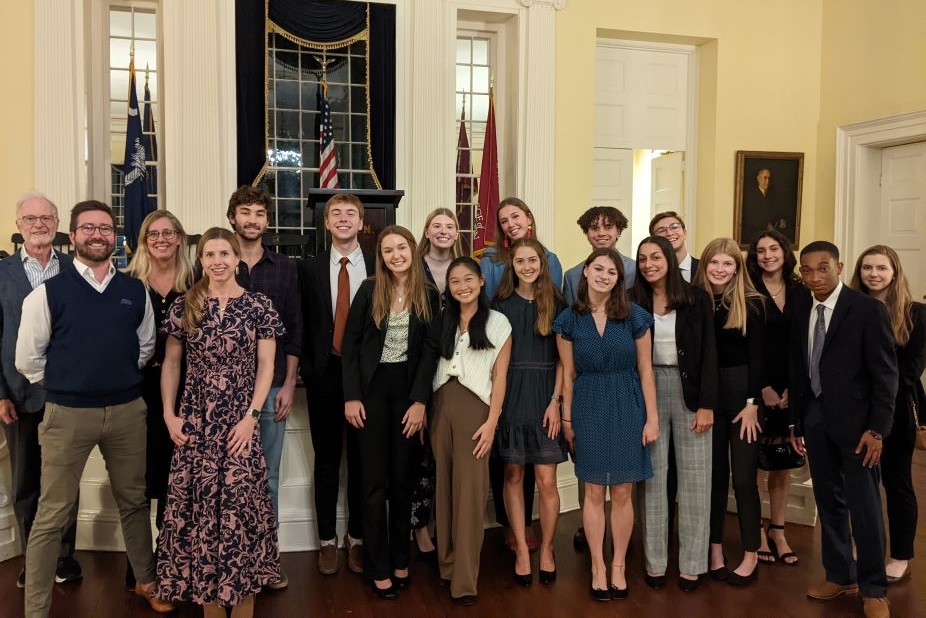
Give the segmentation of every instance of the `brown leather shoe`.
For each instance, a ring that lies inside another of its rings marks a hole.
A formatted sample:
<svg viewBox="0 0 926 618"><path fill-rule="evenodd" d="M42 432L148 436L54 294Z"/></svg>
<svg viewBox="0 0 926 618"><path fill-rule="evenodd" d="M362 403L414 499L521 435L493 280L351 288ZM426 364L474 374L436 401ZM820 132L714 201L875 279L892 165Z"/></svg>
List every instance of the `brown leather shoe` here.
<svg viewBox="0 0 926 618"><path fill-rule="evenodd" d="M337 546L333 544L326 544L321 546L318 561L318 567L321 574L326 575L331 575L336 573L339 567L338 560L338 553Z"/></svg>
<svg viewBox="0 0 926 618"><path fill-rule="evenodd" d="M810 587L807 591L807 596L814 599L821 600L830 600L846 594L854 595L858 593L858 584L839 585L828 581L824 581Z"/></svg>
<svg viewBox="0 0 926 618"><path fill-rule="evenodd" d="M348 558L348 566L351 571L355 573L363 573L364 569L362 543L351 543L349 535L345 535L344 540L344 545L347 550Z"/></svg>
<svg viewBox="0 0 926 618"><path fill-rule="evenodd" d="M175 611L175 606L168 602L157 598L154 583L144 585L140 583L136 583L134 590L135 594L144 597L153 611L164 614Z"/></svg>
<svg viewBox="0 0 926 618"><path fill-rule="evenodd" d="M864 616L867 618L889 618L890 614L890 608L888 600L885 598L863 598L863 606Z"/></svg>

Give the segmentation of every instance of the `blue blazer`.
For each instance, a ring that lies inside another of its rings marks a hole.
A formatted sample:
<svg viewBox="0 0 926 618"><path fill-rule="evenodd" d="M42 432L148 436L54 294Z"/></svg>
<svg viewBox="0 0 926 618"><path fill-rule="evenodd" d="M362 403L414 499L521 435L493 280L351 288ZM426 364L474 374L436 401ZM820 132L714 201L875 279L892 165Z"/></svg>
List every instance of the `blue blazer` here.
<svg viewBox="0 0 926 618"><path fill-rule="evenodd" d="M18 413L34 413L42 410L45 403L44 386L29 383L24 376L17 371L15 365L15 353L22 312L22 305L25 298L33 290L26 274L20 252L16 251L10 256L0 261L0 330L2 341L0 348L0 364L3 368L0 372L0 399L11 399ZM60 273L71 266L73 261L68 255L55 251L59 261Z"/></svg>
<svg viewBox="0 0 926 618"><path fill-rule="evenodd" d="M505 268L505 264L492 259L496 253L496 248L490 245L485 251L479 262L480 269L485 279L484 292L488 301L491 303L500 285ZM561 288L563 280L563 273L561 263L556 255L545 248L550 275L554 285Z"/></svg>
<svg viewBox="0 0 926 618"><path fill-rule="evenodd" d="M578 289L579 281L584 265L584 261L566 271L564 283L563 292L569 306L575 302ZM625 283L625 289L630 290L635 282L636 268L636 262L632 259L618 252L623 263Z"/></svg>

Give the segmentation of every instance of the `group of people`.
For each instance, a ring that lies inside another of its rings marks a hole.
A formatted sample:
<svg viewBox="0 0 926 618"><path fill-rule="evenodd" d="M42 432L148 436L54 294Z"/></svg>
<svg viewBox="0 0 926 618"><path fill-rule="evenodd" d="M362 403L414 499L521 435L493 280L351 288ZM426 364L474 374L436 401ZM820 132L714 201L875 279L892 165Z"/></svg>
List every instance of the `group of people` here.
<svg viewBox="0 0 926 618"><path fill-rule="evenodd" d="M842 284L838 249L828 242L813 242L800 251L800 270L787 238L773 229L759 234L744 257L733 239L715 239L697 259L687 252L685 223L676 212L656 214L634 260L615 250L628 219L613 207L592 207L577 220L592 249L587 259L564 273L558 257L539 241L530 207L517 197L501 201L495 223L495 243L478 261L463 255L455 212L440 207L427 217L420 240L402 226L385 227L371 256L359 244L364 205L348 193L331 196L322 215L331 248L297 263L260 245L270 214L270 197L258 189L242 186L230 198L227 215L234 232L214 227L201 236L191 263L182 224L166 210L148 215L126 274L110 266L116 232L111 210L100 202L79 202L70 213L74 258L52 250L58 211L44 195L27 194L16 207L24 248L0 264L3 320L0 414L10 437L17 511L25 552L26 615L48 615L52 583L74 568L73 530L80 475L91 447L100 445L122 520L128 559L127 584L161 613L186 600L203 605L205 615L251 616L255 593L288 585L278 557L279 469L284 431L298 373L307 387L321 574L338 572L337 506L342 445L346 445L348 522L343 542L350 570L363 574L376 595L389 600L410 585L410 537L423 558L434 561L455 602L468 606L476 600L484 515L490 489L512 553L514 582L527 588L533 581L530 552L539 548L538 581L548 586L557 579L553 541L560 509L556 467L572 456L580 486L583 525L574 540L590 550L592 598L602 601L627 597L626 552L635 522L633 488L638 492L647 585L658 589L667 583L668 544L678 503L679 587L693 593L707 576L741 587L756 581L759 562L797 564L783 531L789 471L768 472L770 519L762 529L758 465L761 440L776 439L803 455L806 441L821 522L826 580L807 593L821 600L861 589L867 616L887 616L886 585L909 577L917 515L911 477L914 424L909 406L923 396L919 378L926 363L926 307L913 301L898 256L890 247L875 246L860 255L849 287ZM728 568L722 543L731 474L744 555L739 565ZM892 556L885 567L879 488L883 466ZM149 498L157 500L157 550L151 551ZM540 542L532 530L534 485L540 498ZM603 547L607 525L613 534L609 569Z"/></svg>

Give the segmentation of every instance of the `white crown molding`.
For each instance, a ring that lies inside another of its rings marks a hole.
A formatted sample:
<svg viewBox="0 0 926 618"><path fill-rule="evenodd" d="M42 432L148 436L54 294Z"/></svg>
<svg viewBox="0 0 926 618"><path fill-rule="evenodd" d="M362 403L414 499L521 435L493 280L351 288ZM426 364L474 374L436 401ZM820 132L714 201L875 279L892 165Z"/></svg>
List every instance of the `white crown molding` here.
<svg viewBox="0 0 926 618"><path fill-rule="evenodd" d="M530 8L535 6L540 7L549 7L558 10L562 10L566 8L567 0L519 0L519 3L525 7Z"/></svg>

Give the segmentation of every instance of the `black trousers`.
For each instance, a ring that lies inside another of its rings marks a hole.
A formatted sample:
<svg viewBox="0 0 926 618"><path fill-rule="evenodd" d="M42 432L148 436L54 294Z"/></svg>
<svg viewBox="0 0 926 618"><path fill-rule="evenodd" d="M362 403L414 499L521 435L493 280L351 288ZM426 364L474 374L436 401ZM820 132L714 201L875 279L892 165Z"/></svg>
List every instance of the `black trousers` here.
<svg viewBox="0 0 926 618"><path fill-rule="evenodd" d="M914 540L917 532L918 510L917 501L912 482L912 458L915 445L915 430L906 399L906 393L902 392L898 397L895 409L894 423L890 433L884 440L884 447L880 463L882 470L881 481L885 489L890 541L890 556L897 560L909 560L914 558Z"/></svg>
<svg viewBox="0 0 926 618"><path fill-rule="evenodd" d="M505 463L501 458L491 455L489 461L489 477L495 512L496 522L503 527L510 527L503 496L505 482L504 477ZM523 474L523 485L525 516L525 526L530 526L532 521L535 481L534 464L525 464Z"/></svg>
<svg viewBox="0 0 926 618"><path fill-rule="evenodd" d="M363 505L364 571L369 579L383 580L392 576L393 570L408 568L411 506L411 460L412 440L418 440L417 434L407 439L403 434L402 420L410 405L407 363L383 363L377 367L363 401L366 417L363 428L357 431L361 450Z"/></svg>
<svg viewBox="0 0 926 618"><path fill-rule="evenodd" d="M307 384L311 438L315 454L314 469L315 503L319 540L324 541L336 539L337 510L342 452L342 447L346 442L347 477L348 534L355 539L363 539L362 512L362 494L360 454L356 431L345 421L341 357L329 354L327 365L322 377Z"/></svg>
<svg viewBox="0 0 926 618"><path fill-rule="evenodd" d="M885 540L879 487L880 467L869 468L862 465L865 453L855 454L856 443L848 444L837 443L828 434L824 423L822 404L816 398L807 404L804 416L804 435L813 486L821 527L822 558L827 581L842 585L858 582L863 597L886 597L887 582L884 563ZM853 538L857 552L857 564L852 555Z"/></svg>
<svg viewBox="0 0 926 618"><path fill-rule="evenodd" d="M713 440L710 528L710 543L722 543L731 468L734 493L736 501L743 551L756 552L760 545L761 506L757 483L758 459L758 440L750 443L740 437L741 424L732 422L746 404L748 372L744 367L720 368L721 394L713 428Z"/></svg>
<svg viewBox="0 0 926 618"><path fill-rule="evenodd" d="M44 406L39 412L27 413L17 407L18 420L11 425L3 425L10 454L12 478L13 507L18 527L21 551L25 554L28 539L36 515L40 492L41 464L41 449L38 437L38 428L44 417ZM59 557L72 556L75 549L77 518L79 499L75 500L70 517L70 523L63 533Z"/></svg>

